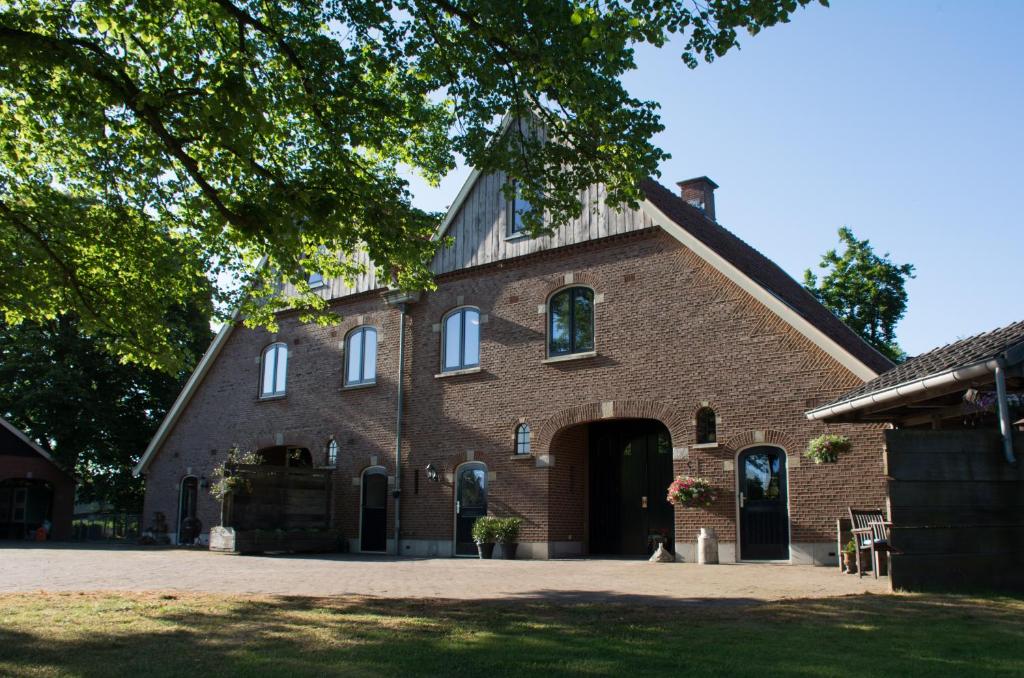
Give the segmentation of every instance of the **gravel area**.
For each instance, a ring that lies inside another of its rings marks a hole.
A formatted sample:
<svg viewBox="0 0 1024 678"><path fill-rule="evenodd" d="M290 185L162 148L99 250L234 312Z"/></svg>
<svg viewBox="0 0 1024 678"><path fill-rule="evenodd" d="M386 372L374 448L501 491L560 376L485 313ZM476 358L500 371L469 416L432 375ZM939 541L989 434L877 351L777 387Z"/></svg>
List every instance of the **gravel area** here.
<svg viewBox="0 0 1024 678"><path fill-rule="evenodd" d="M771 564L737 564L706 566L687 563L654 564L636 560L584 559L543 561L451 559L402 559L345 555L285 556L234 556L189 549L51 544L0 547L0 592L129 590L134 591L171 591L308 596L339 596L354 595L408 599L438 598L472 600L534 599L573 602L635 602L654 605L699 602L747 602L889 592L888 580L840 574L836 568Z"/></svg>

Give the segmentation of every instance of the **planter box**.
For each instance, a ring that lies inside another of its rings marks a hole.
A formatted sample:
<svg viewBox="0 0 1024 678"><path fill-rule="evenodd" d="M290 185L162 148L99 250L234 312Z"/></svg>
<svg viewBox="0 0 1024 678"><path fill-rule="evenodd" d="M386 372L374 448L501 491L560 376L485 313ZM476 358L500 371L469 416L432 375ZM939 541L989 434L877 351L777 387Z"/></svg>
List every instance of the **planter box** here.
<svg viewBox="0 0 1024 678"><path fill-rule="evenodd" d="M238 530L234 528L218 526L210 529L210 550L217 552L243 554L273 552L310 553L338 551L340 532L335 529L309 530Z"/></svg>

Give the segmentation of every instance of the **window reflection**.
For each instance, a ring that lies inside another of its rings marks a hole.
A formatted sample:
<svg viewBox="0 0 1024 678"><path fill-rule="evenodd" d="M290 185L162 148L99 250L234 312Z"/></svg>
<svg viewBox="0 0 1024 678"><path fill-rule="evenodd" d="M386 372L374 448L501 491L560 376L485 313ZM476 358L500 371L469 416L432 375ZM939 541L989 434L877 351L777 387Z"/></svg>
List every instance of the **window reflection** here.
<svg viewBox="0 0 1024 678"><path fill-rule="evenodd" d="M758 500L771 500L780 498L780 479L781 459L780 455L761 453L747 455L744 463L745 493L747 501Z"/></svg>

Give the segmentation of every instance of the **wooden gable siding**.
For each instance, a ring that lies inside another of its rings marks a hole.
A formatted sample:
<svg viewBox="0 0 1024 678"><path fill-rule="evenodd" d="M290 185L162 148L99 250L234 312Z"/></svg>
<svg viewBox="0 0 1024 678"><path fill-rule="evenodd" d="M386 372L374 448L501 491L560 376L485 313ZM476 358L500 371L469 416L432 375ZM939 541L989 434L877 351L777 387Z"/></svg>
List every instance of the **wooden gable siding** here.
<svg viewBox="0 0 1024 678"><path fill-rule="evenodd" d="M386 282L379 279L376 268L365 251L360 251L352 255L351 260L364 267L364 272L358 275L354 281L354 285L349 285L343 278L325 279L326 285L316 292L326 299L332 299L368 291L386 286ZM292 284L285 284L282 289L282 293L286 296L295 296L295 290Z"/></svg>
<svg viewBox="0 0 1024 678"><path fill-rule="evenodd" d="M504 174L481 175L460 208L443 236L454 238L453 244L438 251L430 267L436 275L551 249L652 227L653 223L648 215L640 209L613 209L605 202L606 191L603 185L592 185L581 197L583 208L580 217L557 228L553 235L536 238L523 237L507 238L509 208L501 188L505 180ZM366 268L351 287L342 279L330 279L318 293L328 300L385 287L387 283L379 277L366 251L355 253L354 260ZM285 296L295 295L294 285L286 284L281 291Z"/></svg>
<svg viewBox="0 0 1024 678"><path fill-rule="evenodd" d="M501 189L506 178L501 173L480 177L472 191L462 205L444 235L455 239L452 245L439 251L431 264L434 274L440 274L573 244L651 227L654 223L644 212L627 208L616 210L608 206L605 200L606 190L602 185L592 186L582 194L583 209L580 217L555 229L554 235L537 238L522 237L507 238L509 213L508 204Z"/></svg>

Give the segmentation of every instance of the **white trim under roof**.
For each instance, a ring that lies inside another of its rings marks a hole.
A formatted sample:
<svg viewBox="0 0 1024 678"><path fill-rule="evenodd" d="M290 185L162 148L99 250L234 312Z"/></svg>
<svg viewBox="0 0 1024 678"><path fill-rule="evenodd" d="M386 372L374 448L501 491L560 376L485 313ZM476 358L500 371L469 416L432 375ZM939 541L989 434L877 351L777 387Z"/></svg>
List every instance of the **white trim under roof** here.
<svg viewBox="0 0 1024 678"><path fill-rule="evenodd" d="M658 209L648 198L641 202L641 209L648 214L652 221L760 302L784 321L859 378L865 381L875 378L878 374L814 325L738 268Z"/></svg>
<svg viewBox="0 0 1024 678"><path fill-rule="evenodd" d="M20 440L30 447L34 451L51 463L61 468L51 455L35 441L30 438L22 431L16 427L3 417L0 417L0 424L6 428Z"/></svg>

